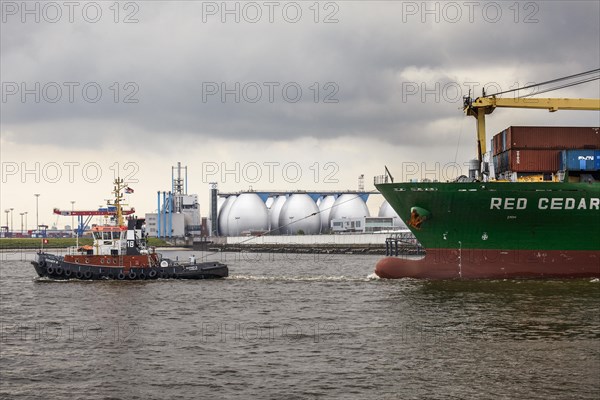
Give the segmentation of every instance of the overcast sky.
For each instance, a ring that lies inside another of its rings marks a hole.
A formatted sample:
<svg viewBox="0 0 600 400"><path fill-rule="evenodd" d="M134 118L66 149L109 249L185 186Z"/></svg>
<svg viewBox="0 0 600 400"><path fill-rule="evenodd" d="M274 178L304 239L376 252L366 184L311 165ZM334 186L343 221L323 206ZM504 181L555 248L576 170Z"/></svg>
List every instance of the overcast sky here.
<svg viewBox="0 0 600 400"><path fill-rule="evenodd" d="M39 223L64 225L71 220L50 215L53 207L70 209L72 200L79 209L96 208L108 199L114 173L127 178L136 192L128 200L141 213L156 210L156 190L170 190L171 165L179 161L188 166L188 192L199 194L202 216L207 214L208 182L217 182L222 191L257 190L330 190L357 189L357 176L365 174L366 190L373 190L372 176L382 174L385 164L398 179L419 177L424 169L446 179L444 165L475 158L475 119L462 116L462 97L472 88L477 96L485 84L489 93L598 68L600 64L600 1L471 2L321 1L226 2L172 1L25 2L2 1L1 60L2 101L0 132L2 171L1 209L13 208L14 231L20 229L20 212L28 212L28 226L35 225L35 193L40 193ZM488 137L511 125L600 125L599 112L556 112L502 109L488 117ZM596 82L548 94L555 97L599 97L600 87ZM375 211L382 198L377 195L369 205Z"/></svg>

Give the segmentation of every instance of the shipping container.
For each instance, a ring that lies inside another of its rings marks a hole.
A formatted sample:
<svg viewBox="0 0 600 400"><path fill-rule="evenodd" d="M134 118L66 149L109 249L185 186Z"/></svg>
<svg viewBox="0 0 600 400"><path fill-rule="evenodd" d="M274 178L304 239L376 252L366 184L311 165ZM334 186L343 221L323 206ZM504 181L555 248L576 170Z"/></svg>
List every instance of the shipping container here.
<svg viewBox="0 0 600 400"><path fill-rule="evenodd" d="M500 173L508 171L516 172L545 173L554 173L558 171L560 166L560 150L550 150L544 149L540 150L524 149L512 149L499 154L495 157L495 169L496 173Z"/></svg>
<svg viewBox="0 0 600 400"><path fill-rule="evenodd" d="M508 152L502 152L504 153L500 153L499 158L500 156L500 162L502 166L503 170L508 171L506 170L510 170L509 157L507 156L509 156Z"/></svg>
<svg viewBox="0 0 600 400"><path fill-rule="evenodd" d="M598 171L600 170L600 150L564 150L561 152L560 163L560 169L566 171L583 171L587 172Z"/></svg>
<svg viewBox="0 0 600 400"><path fill-rule="evenodd" d="M516 149L553 149L557 150L570 149L600 149L600 128L596 127L555 127L541 126L537 127L517 126L512 126L494 136L495 150L495 155L507 150Z"/></svg>
<svg viewBox="0 0 600 400"><path fill-rule="evenodd" d="M491 154L495 155L499 154L505 151L506 150L508 133L507 134L507 130L505 130L493 136L492 140L493 144L493 153Z"/></svg>
<svg viewBox="0 0 600 400"><path fill-rule="evenodd" d="M508 160L508 152L503 152L493 157L494 167L495 172L499 173L503 172L508 171L510 170L510 166Z"/></svg>
<svg viewBox="0 0 600 400"><path fill-rule="evenodd" d="M492 154L496 155L500 153L501 152L499 148L498 147L498 138L496 134L493 138L494 146L494 153Z"/></svg>

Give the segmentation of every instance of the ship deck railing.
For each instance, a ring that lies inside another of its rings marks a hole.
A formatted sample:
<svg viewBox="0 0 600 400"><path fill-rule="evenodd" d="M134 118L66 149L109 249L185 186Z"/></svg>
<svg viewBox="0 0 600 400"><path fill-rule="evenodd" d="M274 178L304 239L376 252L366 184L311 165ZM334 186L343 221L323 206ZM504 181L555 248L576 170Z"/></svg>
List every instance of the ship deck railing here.
<svg viewBox="0 0 600 400"><path fill-rule="evenodd" d="M374 177L374 184L378 184L393 183L392 179L387 175L379 175Z"/></svg>
<svg viewBox="0 0 600 400"><path fill-rule="evenodd" d="M69 255L84 255L87 253L84 251L80 250L81 248L81 246L71 246L67 248L66 254Z"/></svg>

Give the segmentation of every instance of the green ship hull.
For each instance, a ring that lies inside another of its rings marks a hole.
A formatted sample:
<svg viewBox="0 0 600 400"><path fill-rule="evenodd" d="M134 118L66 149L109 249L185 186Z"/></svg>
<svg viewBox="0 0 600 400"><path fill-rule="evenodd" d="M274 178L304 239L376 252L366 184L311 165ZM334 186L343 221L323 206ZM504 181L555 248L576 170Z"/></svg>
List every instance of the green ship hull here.
<svg viewBox="0 0 600 400"><path fill-rule="evenodd" d="M426 257L420 261L392 258L382 260L376 268L377 275L388 278L414 277L438 278L560 277L600 276L600 183L508 182L429 183L418 183L385 183L375 185L428 252Z"/></svg>

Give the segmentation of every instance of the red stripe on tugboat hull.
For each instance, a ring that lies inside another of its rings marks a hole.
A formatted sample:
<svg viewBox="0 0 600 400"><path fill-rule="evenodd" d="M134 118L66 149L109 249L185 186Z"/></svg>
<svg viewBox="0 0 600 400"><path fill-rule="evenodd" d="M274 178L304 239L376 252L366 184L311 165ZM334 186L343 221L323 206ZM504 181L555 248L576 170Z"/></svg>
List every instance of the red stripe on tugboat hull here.
<svg viewBox="0 0 600 400"><path fill-rule="evenodd" d="M158 258L155 254L148 255L120 255L116 256L104 255L64 255L64 262L84 267L91 266L103 268L137 268L150 267L149 260L152 259L156 265L158 262Z"/></svg>
<svg viewBox="0 0 600 400"><path fill-rule="evenodd" d="M569 278L600 277L600 251L518 250L507 250L485 249L471 250L445 249L429 249L425 257L421 259L394 257L387 257L380 260L375 266L375 274L381 278L392 279L408 278L427 279L492 279L515 278Z"/></svg>

